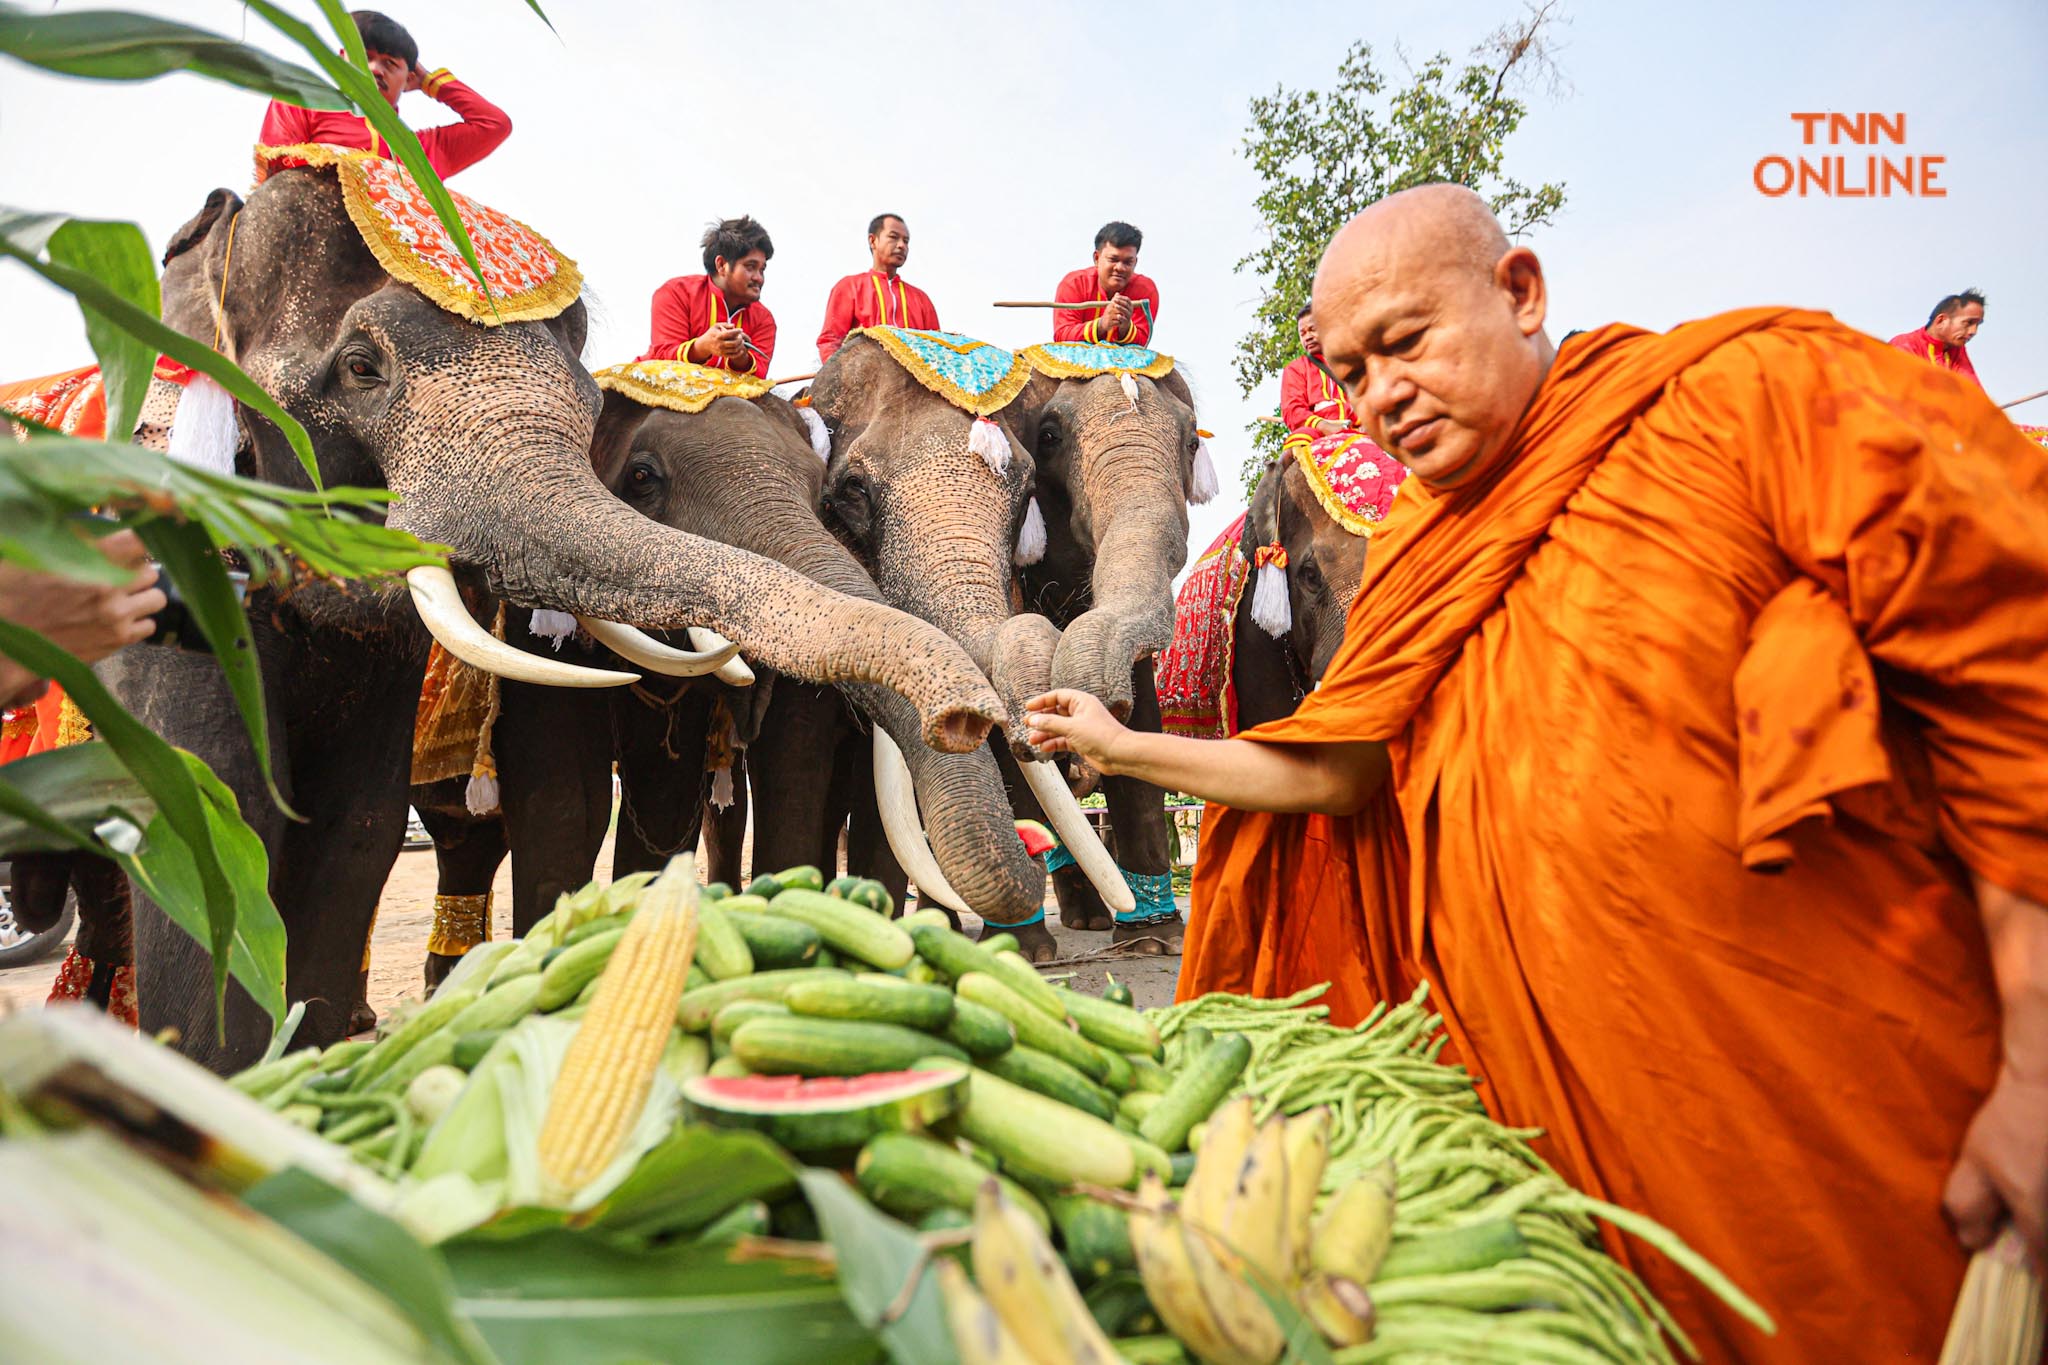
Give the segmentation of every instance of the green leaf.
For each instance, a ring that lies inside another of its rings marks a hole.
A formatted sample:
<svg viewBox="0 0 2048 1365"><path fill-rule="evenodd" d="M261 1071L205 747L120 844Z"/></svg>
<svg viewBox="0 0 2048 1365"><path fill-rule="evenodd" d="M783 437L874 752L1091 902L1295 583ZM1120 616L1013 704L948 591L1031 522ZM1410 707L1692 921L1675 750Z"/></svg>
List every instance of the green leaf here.
<svg viewBox="0 0 2048 1365"><path fill-rule="evenodd" d="M627 1179L583 1218L591 1229L616 1238L649 1239L702 1227L739 1204L751 1199L773 1200L794 1191L796 1169L778 1147L758 1134L688 1125L644 1155Z"/></svg>
<svg viewBox="0 0 2048 1365"><path fill-rule="evenodd" d="M687 1243L643 1251L618 1247L590 1234L555 1229L512 1240L465 1236L439 1248L456 1282L459 1309L478 1328L503 1365L619 1365L623 1362L745 1362L749 1365L871 1365L882 1358L881 1345L851 1316L834 1280L815 1265L772 1260L734 1261L725 1249Z"/></svg>
<svg viewBox="0 0 2048 1365"><path fill-rule="evenodd" d="M404 124L368 73L328 50L314 30L267 0L246 0L251 8L315 59L338 88L345 92L403 163L434 210L467 263L487 300L493 299L465 227L446 188L426 157L416 135ZM334 0L320 0L324 12L331 14L340 9Z"/></svg>
<svg viewBox="0 0 2048 1365"><path fill-rule="evenodd" d="M87 273L59 262L43 260L14 241L14 224L21 219L34 231L47 221L48 216L0 208L0 254L13 257L75 297L107 321L181 363L211 375L236 398L277 424L299 457L317 489L321 481L311 443L301 424L241 369L212 348L177 331Z"/></svg>
<svg viewBox="0 0 2048 1365"><path fill-rule="evenodd" d="M160 519L144 523L138 531L149 551L170 578L204 634L234 698L271 799L281 809L292 814L274 780L264 692L249 625L225 566L203 524Z"/></svg>
<svg viewBox="0 0 2048 1365"><path fill-rule="evenodd" d="M56 230L47 241L48 258L89 275L153 318L160 313L159 286L151 251L139 226L127 222L72 219ZM106 394L107 434L125 440L136 428L157 357L157 351L80 299L86 330L101 370Z"/></svg>
<svg viewBox="0 0 2048 1365"><path fill-rule="evenodd" d="M31 13L12 5L0 4L0 51L23 62L57 73L100 80L140 81L183 70L309 109L345 109L347 99L314 73L274 57L245 42L206 30L147 15L118 11L67 11Z"/></svg>
<svg viewBox="0 0 2048 1365"><path fill-rule="evenodd" d="M936 1277L930 1273L929 1257L917 1235L904 1225L877 1210L835 1172L806 1167L798 1177L823 1233L835 1250L842 1292L856 1319L879 1334L897 1365L950 1365L958 1358L947 1322ZM916 1289L904 1294L914 1277Z"/></svg>
<svg viewBox="0 0 2048 1365"><path fill-rule="evenodd" d="M85 848L104 853L93 827L113 815L126 820L140 832L156 815L155 803L105 744L87 743L70 745L21 758L0 768L0 848L15 852L55 851L67 848Z"/></svg>
<svg viewBox="0 0 2048 1365"><path fill-rule="evenodd" d="M537 0L524 0L528 7L559 38L559 33Z"/></svg>
<svg viewBox="0 0 2048 1365"><path fill-rule="evenodd" d="M368 57L360 32L349 11L335 0L315 0L340 42L345 55L351 66L369 75Z"/></svg>
<svg viewBox="0 0 2048 1365"><path fill-rule="evenodd" d="M171 750L185 765L204 803L212 853L231 889L225 903L208 899L198 869L198 853L160 813L146 828L142 850L122 862L136 882L178 925L200 942L208 944L223 919L230 927L224 966L276 1023L285 1013L284 989L286 933L268 890L268 860L259 836L244 822L234 796L202 761L183 750ZM214 947L216 974L223 968L223 953Z"/></svg>
<svg viewBox="0 0 2048 1365"><path fill-rule="evenodd" d="M300 1169L288 1167L248 1188L241 1195L242 1202L302 1238L390 1300L425 1338L453 1359L475 1365L495 1365L495 1360L472 1325L457 1315L453 1306L454 1287L445 1265L397 1222L364 1206L336 1187Z"/></svg>

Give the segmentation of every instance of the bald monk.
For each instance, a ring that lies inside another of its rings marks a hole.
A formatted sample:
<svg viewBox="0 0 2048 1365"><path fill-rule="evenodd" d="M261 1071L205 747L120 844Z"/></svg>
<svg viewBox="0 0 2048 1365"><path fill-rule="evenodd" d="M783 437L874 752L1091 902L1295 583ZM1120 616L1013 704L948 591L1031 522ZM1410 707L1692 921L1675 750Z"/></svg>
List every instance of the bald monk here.
<svg viewBox="0 0 2048 1365"><path fill-rule="evenodd" d="M1545 1152L1572 1184L1665 1221L1763 1303L1779 1326L1767 1339L1642 1245L1608 1235L1713 1361L1858 1362L1935 1359L1967 1257L2009 1219L2040 1258L2048 1182L2048 468L1974 386L1813 312L1750 309L1656 334L1617 324L1550 343L1543 270L1464 189L1432 185L1391 197L1352 220L1325 252L1313 293L1324 352L1371 436L1414 471L1376 541L1339 655L1296 715L1217 742L1127 731L1086 695L1058 691L1029 704L1034 744L1213 802L1197 871L1181 997L1221 986L1274 993L1334 975L1341 1014L1427 981L1495 1116L1548 1130Z"/></svg>

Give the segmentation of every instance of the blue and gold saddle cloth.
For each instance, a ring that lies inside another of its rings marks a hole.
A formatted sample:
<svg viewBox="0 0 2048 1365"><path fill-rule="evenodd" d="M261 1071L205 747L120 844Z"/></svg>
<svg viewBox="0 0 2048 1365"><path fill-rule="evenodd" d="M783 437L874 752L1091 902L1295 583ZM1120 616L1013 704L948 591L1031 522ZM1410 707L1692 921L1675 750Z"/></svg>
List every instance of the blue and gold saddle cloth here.
<svg viewBox="0 0 2048 1365"><path fill-rule="evenodd" d="M1029 380L1032 370L1016 353L961 334L881 326L853 330L847 337L865 336L874 340L918 382L960 408L979 417L990 416L1011 402Z"/></svg>
<svg viewBox="0 0 2048 1365"><path fill-rule="evenodd" d="M1021 352L1022 359L1033 370L1053 378L1086 378L1115 373L1128 373L1156 379L1171 373L1175 363L1173 357L1141 346L1104 343L1054 342L1034 345Z"/></svg>

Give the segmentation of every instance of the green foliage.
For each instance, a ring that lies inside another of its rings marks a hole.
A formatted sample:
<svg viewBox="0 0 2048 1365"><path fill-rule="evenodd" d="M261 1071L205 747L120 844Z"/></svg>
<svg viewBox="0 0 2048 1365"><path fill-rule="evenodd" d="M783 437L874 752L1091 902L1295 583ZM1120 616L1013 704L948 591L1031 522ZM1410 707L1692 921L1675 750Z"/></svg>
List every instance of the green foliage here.
<svg viewBox="0 0 2048 1365"><path fill-rule="evenodd" d="M1545 42L1556 0L1549 0L1474 48L1461 66L1443 52L1406 71L1405 84L1378 64L1370 44L1355 41L1339 65L1330 90L1280 88L1252 100L1243 151L1264 184L1256 202L1267 240L1235 264L1238 273L1252 272L1263 284L1253 328L1240 342L1234 366L1244 395L1279 372L1300 352L1295 317L1308 296L1324 245L1349 218L1386 195L1432 181L1464 184L1487 198L1511 238L1551 221L1566 200L1563 183L1530 185L1504 174L1505 144L1522 122L1528 106L1515 92L1539 76L1555 76ZM1247 499L1287 433L1278 425L1260 420L1251 429L1253 448L1241 471Z"/></svg>
<svg viewBox="0 0 2048 1365"><path fill-rule="evenodd" d="M100 80L141 81L183 70L311 109L347 109L348 100L312 72L274 57L238 39L153 16L117 11L44 9L34 13L9 4L0 4L0 52L30 65L61 74Z"/></svg>

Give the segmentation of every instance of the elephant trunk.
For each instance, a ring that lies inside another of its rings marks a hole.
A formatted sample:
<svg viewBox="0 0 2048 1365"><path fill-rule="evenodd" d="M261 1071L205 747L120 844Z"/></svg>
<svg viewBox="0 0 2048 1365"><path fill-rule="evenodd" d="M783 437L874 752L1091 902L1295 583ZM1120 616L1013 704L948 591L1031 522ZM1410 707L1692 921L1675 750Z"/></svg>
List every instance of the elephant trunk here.
<svg viewBox="0 0 2048 1365"><path fill-rule="evenodd" d="M482 505L451 506L444 489L394 486L401 498L391 523L452 548L456 561L484 565L493 589L517 605L545 607L657 629L705 626L738 643L749 656L792 676L826 684L870 683L896 690L917 707L922 738L933 747L960 753L977 747L1004 710L980 672L945 633L876 602L850 600L771 560L662 526L635 513L602 489L582 452L563 442L562 449L533 454L525 462L515 496L485 497Z"/></svg>
<svg viewBox="0 0 2048 1365"><path fill-rule="evenodd" d="M1053 685L1090 692L1122 717L1132 705L1131 670L1135 662L1169 646L1172 638L1174 597L1171 579L1186 557L1188 522L1178 464L1151 445L1130 445L1106 451L1087 463L1076 499L1094 533L1093 606L1066 627L1053 662Z"/></svg>

